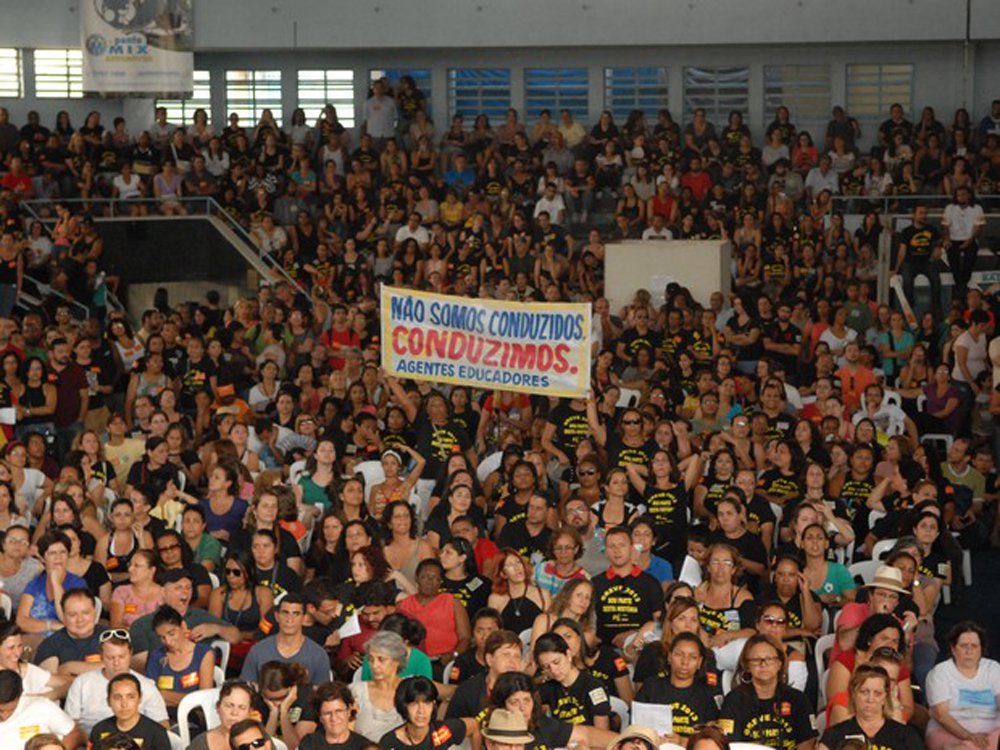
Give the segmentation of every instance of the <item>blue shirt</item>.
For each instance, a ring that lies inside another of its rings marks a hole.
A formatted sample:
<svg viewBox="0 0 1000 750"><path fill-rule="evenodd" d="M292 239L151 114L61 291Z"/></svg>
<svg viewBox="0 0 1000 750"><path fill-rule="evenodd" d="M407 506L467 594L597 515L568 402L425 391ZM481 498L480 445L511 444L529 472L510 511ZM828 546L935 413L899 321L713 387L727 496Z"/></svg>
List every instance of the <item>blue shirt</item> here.
<svg viewBox="0 0 1000 750"><path fill-rule="evenodd" d="M24 594L31 595L33 599L29 614L33 618L41 620L58 620L55 603L46 593L47 574L43 572L34 579L25 587ZM83 578L67 571L63 585L63 590L68 591L75 588L88 589L87 584Z"/></svg>
<svg viewBox="0 0 1000 750"><path fill-rule="evenodd" d="M655 555L651 555L651 562L645 572L657 579L657 581L661 583L673 581L674 577L672 566L668 561Z"/></svg>

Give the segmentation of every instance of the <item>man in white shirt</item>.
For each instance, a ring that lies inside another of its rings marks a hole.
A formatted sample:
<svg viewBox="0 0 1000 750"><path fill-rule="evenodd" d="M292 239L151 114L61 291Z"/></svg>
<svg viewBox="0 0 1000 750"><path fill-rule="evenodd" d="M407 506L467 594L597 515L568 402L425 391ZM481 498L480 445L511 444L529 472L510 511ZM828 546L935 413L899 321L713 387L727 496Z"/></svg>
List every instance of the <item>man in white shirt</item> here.
<svg viewBox="0 0 1000 750"><path fill-rule="evenodd" d="M978 239L986 223L982 206L972 203L972 194L970 188L961 186L956 189L953 202L945 208L941 224L948 262L954 279L952 295L954 299L959 299L965 292L975 266L979 248Z"/></svg>
<svg viewBox="0 0 1000 750"><path fill-rule="evenodd" d="M380 150L386 140L394 136L397 111L395 99L386 95L386 83L382 80L378 80L373 85L373 95L365 102L365 132L372 136L376 150Z"/></svg>
<svg viewBox="0 0 1000 750"><path fill-rule="evenodd" d="M421 213L414 212L409 215L407 224L399 228L396 233L394 239L394 250L399 251L408 239L413 239L417 241L418 247L421 252L425 251L430 242L430 235L427 229L421 225L422 219Z"/></svg>
<svg viewBox="0 0 1000 750"><path fill-rule="evenodd" d="M86 744L86 738L69 716L53 701L39 697L23 696L23 684L20 675L11 670L1 670L0 675L0 746L6 750L23 750L27 741L38 734L51 733L60 738L65 748L76 748Z"/></svg>
<svg viewBox="0 0 1000 750"><path fill-rule="evenodd" d="M812 200L824 190L828 190L834 195L839 194L839 178L837 174L832 168L832 161L828 155L822 155L819 160L819 165L808 172L805 183L805 190L809 199Z"/></svg>
<svg viewBox="0 0 1000 750"><path fill-rule="evenodd" d="M112 716L112 711L107 701L107 690L109 682L115 676L129 672L139 680L142 688L140 710L142 714L168 728L169 719L165 702L154 681L130 669L132 650L131 639L127 630L121 629L106 630L100 637L101 645L101 668L81 675L72 683L67 694L65 705L66 714L78 723L82 731L89 733L97 723Z"/></svg>
<svg viewBox="0 0 1000 750"><path fill-rule="evenodd" d="M555 183L550 182L546 184L542 197L536 202L533 215L536 220L544 212L551 218L554 223L562 225L565 221L566 209L562 196L557 193L557 187Z"/></svg>
<svg viewBox="0 0 1000 750"><path fill-rule="evenodd" d="M664 217L660 214L654 214L651 226L647 227L642 234L641 239L646 240L672 240L673 236L671 230L666 227Z"/></svg>

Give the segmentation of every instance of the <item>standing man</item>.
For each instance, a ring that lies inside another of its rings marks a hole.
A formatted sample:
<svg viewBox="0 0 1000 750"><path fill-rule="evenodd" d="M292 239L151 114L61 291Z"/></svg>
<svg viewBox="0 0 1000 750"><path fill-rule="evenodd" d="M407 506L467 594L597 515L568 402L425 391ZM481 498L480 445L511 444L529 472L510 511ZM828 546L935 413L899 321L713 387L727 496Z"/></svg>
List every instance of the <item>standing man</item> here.
<svg viewBox="0 0 1000 750"><path fill-rule="evenodd" d="M941 312L941 286L940 273L934 262L939 255L939 244L940 234L936 228L927 224L927 205L921 203L914 206L912 224L900 233L898 251L893 273L901 275L904 292L912 307L914 300L914 281L921 274L928 279L931 289L931 307L933 312Z"/></svg>
<svg viewBox="0 0 1000 750"><path fill-rule="evenodd" d="M56 429L57 455L61 458L67 454L73 440L83 429L83 424L88 414L90 385L83 369L71 359L71 346L65 338L59 337L52 341L49 352L49 382L55 386L57 393L56 409L53 415L53 421Z"/></svg>
<svg viewBox="0 0 1000 750"><path fill-rule="evenodd" d="M396 100L386 94L386 85L384 80L380 79L375 82L372 87L372 95L364 104L365 132L372 137L376 150L380 151L387 140L394 137L397 114Z"/></svg>
<svg viewBox="0 0 1000 750"><path fill-rule="evenodd" d="M959 299L964 296L975 265L979 247L978 240L986 223L982 206L972 203L972 192L968 186L960 186L955 190L954 199L945 209L942 220L943 242L954 280L952 291L952 299Z"/></svg>

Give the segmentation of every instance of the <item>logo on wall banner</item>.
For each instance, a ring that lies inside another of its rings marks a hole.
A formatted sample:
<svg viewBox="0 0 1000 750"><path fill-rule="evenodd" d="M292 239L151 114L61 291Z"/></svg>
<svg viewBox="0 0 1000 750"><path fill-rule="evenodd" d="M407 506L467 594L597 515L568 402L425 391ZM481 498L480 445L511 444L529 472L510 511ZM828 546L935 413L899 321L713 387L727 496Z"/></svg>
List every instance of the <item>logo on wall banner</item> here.
<svg viewBox="0 0 1000 750"><path fill-rule="evenodd" d="M578 303L517 303L459 297L383 286L381 292L381 353L384 372L395 377L464 385L484 389L495 389L569 397L583 397L589 389L591 358L591 305Z"/></svg>
<svg viewBox="0 0 1000 750"><path fill-rule="evenodd" d="M83 88L86 94L189 97L193 91L194 49L192 0L81 0L79 5L81 20L81 45L83 61Z"/></svg>

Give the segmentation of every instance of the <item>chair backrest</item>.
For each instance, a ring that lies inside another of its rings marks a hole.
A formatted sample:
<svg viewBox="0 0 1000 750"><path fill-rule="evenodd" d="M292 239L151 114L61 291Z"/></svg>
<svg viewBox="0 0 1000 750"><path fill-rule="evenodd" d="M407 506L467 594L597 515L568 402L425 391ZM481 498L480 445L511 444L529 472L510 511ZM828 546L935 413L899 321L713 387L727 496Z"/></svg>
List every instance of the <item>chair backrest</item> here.
<svg viewBox="0 0 1000 750"><path fill-rule="evenodd" d="M870 530L880 520L886 517L886 512L877 510L872 510L869 514L868 521Z"/></svg>
<svg viewBox="0 0 1000 750"><path fill-rule="evenodd" d="M642 395L640 391L633 389L621 387L620 390L620 395L615 407L624 408L634 406L639 403Z"/></svg>
<svg viewBox="0 0 1000 750"><path fill-rule="evenodd" d="M881 540L874 545L872 551L872 560L881 560L891 550L898 540L894 538L890 539Z"/></svg>
<svg viewBox="0 0 1000 750"><path fill-rule="evenodd" d="M213 679L216 685L221 687L221 686L226 680L225 673L223 669L219 665L215 665L213 672Z"/></svg>
<svg viewBox="0 0 1000 750"><path fill-rule="evenodd" d="M734 677L734 673L730 670L722 670L721 674L722 690L723 695L727 695L731 690Z"/></svg>
<svg viewBox="0 0 1000 750"><path fill-rule="evenodd" d="M678 579L692 586L697 586L703 581L703 575L701 567L693 556L686 555L684 559Z"/></svg>
<svg viewBox="0 0 1000 750"><path fill-rule="evenodd" d="M306 464L306 460L302 459L293 463L289 468L289 484L294 485L305 469Z"/></svg>
<svg viewBox="0 0 1000 750"><path fill-rule="evenodd" d="M5 593L0 593L0 608L4 612L5 616L8 621L12 620L12 601L9 595Z"/></svg>
<svg viewBox="0 0 1000 750"><path fill-rule="evenodd" d="M185 748L189 746L191 742L190 727L188 723L188 717L191 711L200 707L204 713L208 730L217 727L221 723L216 708L219 698L220 688L198 690L184 696L178 705L177 714L178 732Z"/></svg>
<svg viewBox="0 0 1000 750"><path fill-rule="evenodd" d="M231 644L223 639L217 638L211 641L210 646L216 651L217 657L217 665L222 671L224 675L228 669L231 651Z"/></svg>
<svg viewBox="0 0 1000 750"><path fill-rule="evenodd" d="M364 479L365 489L365 500L367 501L373 485L383 482L385 478L384 470L380 461L372 460L368 460L357 464L354 469L355 473L361 473Z"/></svg>
<svg viewBox="0 0 1000 750"><path fill-rule="evenodd" d="M353 674L352 679L352 683L361 683L362 679L363 665L358 667L357 667Z"/></svg>
<svg viewBox="0 0 1000 750"><path fill-rule="evenodd" d="M271 737L271 743L274 750L288 750L287 744L283 741L275 737Z"/></svg>
<svg viewBox="0 0 1000 750"><path fill-rule="evenodd" d="M628 704L622 699L616 696L610 696L609 699L611 709L620 719L622 729L630 724L630 712Z"/></svg>
<svg viewBox="0 0 1000 750"><path fill-rule="evenodd" d="M171 748L171 750L185 750L187 746L178 734L172 731L168 731L167 733Z"/></svg>
<svg viewBox="0 0 1000 750"><path fill-rule="evenodd" d="M477 478L480 483L484 482L489 475L500 467L503 456L503 451L497 451L485 457L479 464L477 471Z"/></svg>
<svg viewBox="0 0 1000 750"><path fill-rule="evenodd" d="M526 657L529 654L531 645L532 628L527 628L519 633L519 637L523 645L523 651Z"/></svg>
<svg viewBox="0 0 1000 750"><path fill-rule="evenodd" d="M870 583L874 577L877 570L883 563L878 560L868 560L852 564L848 569L852 578L860 578L864 584Z"/></svg>
<svg viewBox="0 0 1000 750"><path fill-rule="evenodd" d="M453 659L444 666L443 671L443 678L442 680L443 684L450 684L451 674L453 668L455 664L455 660Z"/></svg>
<svg viewBox="0 0 1000 750"><path fill-rule="evenodd" d="M821 636L816 642L814 649L814 654L817 676L821 678L819 683L820 705L826 705L825 694L825 681L822 677L826 671L826 665L825 660L826 656L832 649L835 643L836 637L835 633Z"/></svg>
<svg viewBox="0 0 1000 750"><path fill-rule="evenodd" d="M430 499L437 482L432 479L418 479L414 490L419 497L420 503L418 507L418 515L422 523L426 521L430 513Z"/></svg>
<svg viewBox="0 0 1000 750"><path fill-rule="evenodd" d="M883 404L888 404L899 408L902 404L902 399L900 394L896 391L886 390L884 393Z"/></svg>

